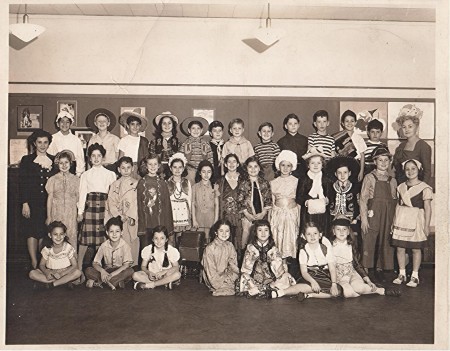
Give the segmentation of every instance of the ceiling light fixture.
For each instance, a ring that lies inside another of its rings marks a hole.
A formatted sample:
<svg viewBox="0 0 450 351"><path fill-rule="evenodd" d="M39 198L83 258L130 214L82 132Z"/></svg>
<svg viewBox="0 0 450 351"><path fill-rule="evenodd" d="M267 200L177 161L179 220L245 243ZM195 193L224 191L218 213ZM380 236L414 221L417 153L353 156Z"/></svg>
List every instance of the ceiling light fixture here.
<svg viewBox="0 0 450 351"><path fill-rule="evenodd" d="M265 45L270 46L274 44L281 39L281 38L284 34L284 31L280 30L273 29L271 26L270 9L270 3L268 3L268 16L266 19L266 27L264 28L262 27L258 29L255 33L255 38Z"/></svg>
<svg viewBox="0 0 450 351"><path fill-rule="evenodd" d="M44 32L46 29L45 27L38 25L29 23L29 17L27 13L27 5L25 5L25 13L23 17L23 23L10 24L9 29L10 33L22 41L27 43L34 39Z"/></svg>

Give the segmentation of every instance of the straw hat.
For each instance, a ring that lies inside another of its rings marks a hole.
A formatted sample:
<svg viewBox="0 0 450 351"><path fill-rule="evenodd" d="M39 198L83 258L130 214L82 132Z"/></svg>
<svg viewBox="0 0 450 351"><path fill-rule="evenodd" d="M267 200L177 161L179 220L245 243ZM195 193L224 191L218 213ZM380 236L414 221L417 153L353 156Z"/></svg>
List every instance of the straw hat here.
<svg viewBox="0 0 450 351"><path fill-rule="evenodd" d="M177 117L170 112L171 111L165 111L167 112L163 112L155 117L153 121L153 123L155 127L158 126L159 123L162 118L167 117L171 118L174 121L178 124L179 122L178 117Z"/></svg>
<svg viewBox="0 0 450 351"><path fill-rule="evenodd" d="M198 122L202 124L203 128L202 134L200 135L204 135L208 129L208 125L209 125L208 121L205 118L201 117L189 117L187 118L181 122L180 127L181 132L187 136L189 136L190 135L188 129L189 124L192 122Z"/></svg>
<svg viewBox="0 0 450 351"><path fill-rule="evenodd" d="M109 127L108 125L108 130L112 130L115 126L117 121L116 122L116 117L112 112L107 109L103 108L97 108L92 111L87 115L86 120L86 126L92 130L96 130L98 129L94 124L95 120L97 116L102 115L107 117L110 123Z"/></svg>
<svg viewBox="0 0 450 351"><path fill-rule="evenodd" d="M307 152L307 153L302 156L303 160L307 160L312 157L316 156L320 156L324 158L328 157L322 152L322 148L321 147L315 148L317 147L310 147Z"/></svg>
<svg viewBox="0 0 450 351"><path fill-rule="evenodd" d="M121 114L119 118L119 123L125 128L127 128L127 121L128 117L134 117L138 118L141 122L141 131L146 130L147 124L147 120L146 116L142 115L141 108L135 108L131 111L126 111Z"/></svg>
<svg viewBox="0 0 450 351"><path fill-rule="evenodd" d="M67 149L66 149L57 153L55 157L54 162L57 166L58 164L62 154L64 153L69 155L69 162L71 163L75 161L76 160L75 156L73 152Z"/></svg>

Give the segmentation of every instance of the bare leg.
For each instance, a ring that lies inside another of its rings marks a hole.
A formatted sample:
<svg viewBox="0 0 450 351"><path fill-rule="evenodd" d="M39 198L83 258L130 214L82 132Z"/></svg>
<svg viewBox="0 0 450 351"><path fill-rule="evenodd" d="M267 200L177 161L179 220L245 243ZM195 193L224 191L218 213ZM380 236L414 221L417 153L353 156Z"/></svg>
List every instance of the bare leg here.
<svg viewBox="0 0 450 351"><path fill-rule="evenodd" d="M38 244L38 239L37 239L33 237L29 237L28 239L27 237L27 246L28 250L31 260L32 268L35 269L37 268L38 264L37 258Z"/></svg>
<svg viewBox="0 0 450 351"><path fill-rule="evenodd" d="M404 270L406 266L406 249L404 248L397 247L397 258L399 266L399 270L400 269Z"/></svg>
<svg viewBox="0 0 450 351"><path fill-rule="evenodd" d="M81 245L79 246L78 261L78 268L81 272L82 270L84 257L87 251L88 247L89 246Z"/></svg>
<svg viewBox="0 0 450 351"><path fill-rule="evenodd" d="M414 272L418 272L420 267L422 258L422 254L420 249L412 249L413 257L413 270Z"/></svg>
<svg viewBox="0 0 450 351"><path fill-rule="evenodd" d="M69 273L65 275L59 279L53 282L53 285L56 286L62 285L73 281L79 278L82 274L81 270L75 269Z"/></svg>
<svg viewBox="0 0 450 351"><path fill-rule="evenodd" d="M173 282L181 278L181 275L179 271L177 271L169 275L167 275L163 278L159 280L154 282L155 286L160 286L165 285L169 283Z"/></svg>
<svg viewBox="0 0 450 351"><path fill-rule="evenodd" d="M35 270L30 271L29 276L30 279L40 282L45 283L52 283L55 281L54 279L50 280L48 280L43 272L39 269L35 269Z"/></svg>

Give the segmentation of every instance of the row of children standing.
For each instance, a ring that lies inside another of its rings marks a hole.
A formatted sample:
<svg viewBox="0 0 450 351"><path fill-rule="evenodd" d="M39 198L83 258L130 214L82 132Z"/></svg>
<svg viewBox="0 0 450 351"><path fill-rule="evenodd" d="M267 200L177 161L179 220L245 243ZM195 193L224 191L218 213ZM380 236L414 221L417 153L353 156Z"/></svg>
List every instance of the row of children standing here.
<svg viewBox="0 0 450 351"><path fill-rule="evenodd" d="M105 239L103 224L108 217L121 216L124 227L124 239L132 247L133 261L137 264L139 249L148 246L152 229L163 224L169 233L192 229L202 230L206 232L219 217L229 220L238 253L246 247L250 226L254 221L269 218L275 242L285 260L290 257L296 257L298 228L313 219L327 236L331 215L345 214L355 226L358 215L358 180L349 181L352 175L362 180L366 157L364 140L353 131L357 116L351 111L346 111L341 118L341 124L347 132L347 138L341 136L336 140L327 134L328 113L319 110L313 117L313 123L317 131L308 138L298 134L299 118L293 114L287 116L283 124L287 133L277 144L272 141L273 127L270 123L261 124L258 133L262 142L254 147L243 136L244 122L238 118L229 123L230 140L225 143L222 138L224 127L220 121L213 121L208 129L212 138L210 144L201 138L208 122L201 118L187 118L179 127L189 137L181 145L176 137L177 117L168 112L157 116L154 121L156 128L155 139L150 142L137 134L146 128L147 119L137 111L121 114L119 121L129 132L128 136L120 140L107 131L113 121L109 114L102 111L88 119L100 132L89 142L88 155L92 167L81 175L77 218L82 224L78 262L80 270L87 247L91 245L98 247ZM57 198L63 199L64 206L70 206L71 192L76 192L78 179L69 176L68 169L74 159L79 163L74 152L63 150L56 156L63 188L52 186L50 179L47 191L49 195L47 223L59 219L70 223L69 237L76 248L73 216L62 219L62 214L72 213L57 205ZM374 263L375 243L377 235L386 235L384 228L371 236L373 243L365 244L366 267L372 268ZM56 117L60 132L69 131L74 118L64 111ZM368 232L367 222L373 209L361 204L365 214L361 216L363 232ZM375 162L382 156L387 157L389 166L390 155L386 148L378 147L374 154ZM387 253L379 255L383 269L392 269ZM383 198L379 208L395 198L395 188L392 183L388 198ZM378 218L378 209L376 220L388 226L390 210ZM384 128L379 121L374 120L367 133L372 137L371 130ZM281 176L268 182L273 176L273 163ZM324 161L329 159L328 178L323 171ZM122 177L117 181L115 173L107 169L118 170ZM372 199L374 189L369 187L367 198ZM306 176L300 169L304 166L303 159L307 162ZM381 238L378 245L386 246L386 238ZM239 173L239 167L243 163L245 174ZM115 163L111 154L121 159ZM337 178L334 184L329 180L332 176ZM379 144L374 136L371 144ZM336 157L336 152L345 156ZM69 143L59 147L70 147ZM59 218L54 211L61 212ZM264 178L262 170L267 172ZM377 225L370 225L371 230Z"/></svg>

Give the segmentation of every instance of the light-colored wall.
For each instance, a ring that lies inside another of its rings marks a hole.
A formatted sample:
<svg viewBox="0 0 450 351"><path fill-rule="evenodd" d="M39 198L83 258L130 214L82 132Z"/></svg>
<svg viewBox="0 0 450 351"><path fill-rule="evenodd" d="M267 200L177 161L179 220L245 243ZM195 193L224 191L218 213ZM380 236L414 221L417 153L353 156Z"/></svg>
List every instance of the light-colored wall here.
<svg viewBox="0 0 450 351"><path fill-rule="evenodd" d="M227 95L227 89L234 89L232 95L239 96L265 95L298 96L341 96L380 97L380 90L385 97L433 98L435 82L435 70L434 23L294 20L272 20L272 27L285 30L286 36L262 54L251 48L253 33L260 25L260 20L233 19L149 18L54 16L32 16L32 22L43 25L48 29L39 38L20 50L10 46L10 82L43 82L44 87L11 84L10 92L55 92L74 93L159 94L149 84L174 84L162 88L163 94L190 95L195 88L195 95L210 95L219 89L212 87L183 87L182 84L204 84L221 86L221 94ZM70 86L71 83L84 83L119 84L116 86L82 86ZM45 86L48 83L69 83L69 86ZM138 86L120 86L120 83L132 83ZM11 16L10 21L15 22L16 18Z"/></svg>

